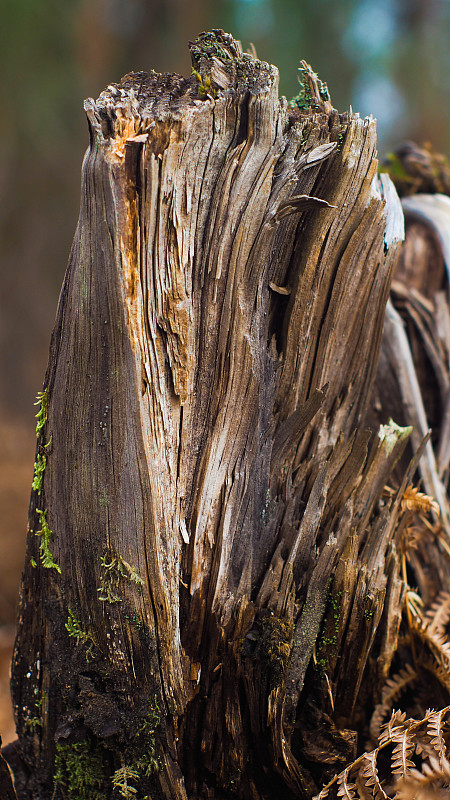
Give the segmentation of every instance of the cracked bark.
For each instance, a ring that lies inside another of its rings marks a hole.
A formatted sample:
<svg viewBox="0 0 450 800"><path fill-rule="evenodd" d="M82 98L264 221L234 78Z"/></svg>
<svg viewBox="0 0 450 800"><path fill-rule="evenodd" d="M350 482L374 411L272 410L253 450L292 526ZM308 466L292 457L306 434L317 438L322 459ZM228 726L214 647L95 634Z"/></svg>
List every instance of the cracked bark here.
<svg viewBox="0 0 450 800"><path fill-rule="evenodd" d="M395 647L403 589L393 538L399 511L398 498L380 508L380 494L406 444L410 430L386 424L371 436L364 424L377 363L391 278L403 233L403 215L389 178L377 175L375 121L333 109L324 88L310 71L303 72L309 103L290 108L278 95L278 70L243 53L232 38L220 31L202 36L190 47L197 76L132 73L85 104L91 140L83 165L80 216L59 305L44 385L47 410L36 450L47 457L41 492L32 491L27 552L12 678L13 697L22 757L20 798L75 798L68 754L87 742L91 760L90 797L119 797L118 770L141 798L308 797L352 755L369 687L386 678ZM312 728L320 730L333 755L328 764L311 744ZM46 510L53 567L43 567L42 513ZM333 621L334 602L339 602L339 623Z"/></svg>

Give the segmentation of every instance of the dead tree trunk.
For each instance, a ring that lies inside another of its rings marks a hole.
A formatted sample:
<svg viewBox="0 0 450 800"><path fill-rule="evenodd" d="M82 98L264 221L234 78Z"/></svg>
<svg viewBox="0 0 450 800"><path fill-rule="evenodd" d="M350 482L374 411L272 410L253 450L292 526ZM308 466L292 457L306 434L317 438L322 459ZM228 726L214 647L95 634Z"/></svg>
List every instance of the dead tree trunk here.
<svg viewBox="0 0 450 800"><path fill-rule="evenodd" d="M411 466L397 494L380 506L380 496L411 432L390 422L371 435L364 424L376 369L391 278L403 232L402 210L389 177L377 177L375 121L333 110L325 87L304 63L300 95L289 107L278 95L277 69L244 53L230 36L219 31L201 35L192 46L193 76L132 73L85 105L92 140L84 161L80 217L60 301L38 415L36 464L12 687L22 758L22 798L249 798L308 797L353 757L377 688L386 680L396 647L404 589L394 537L403 492L416 464Z"/></svg>

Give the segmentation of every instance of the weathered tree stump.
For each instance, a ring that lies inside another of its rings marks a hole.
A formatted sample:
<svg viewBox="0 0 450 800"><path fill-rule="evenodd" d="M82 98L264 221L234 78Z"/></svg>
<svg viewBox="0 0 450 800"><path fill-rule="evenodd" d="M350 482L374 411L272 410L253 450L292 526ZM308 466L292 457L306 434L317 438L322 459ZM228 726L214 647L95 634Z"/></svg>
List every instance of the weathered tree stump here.
<svg viewBox="0 0 450 800"><path fill-rule="evenodd" d="M394 537L404 491L417 465L417 457L392 497L379 501L411 432L391 422L372 433L365 425L377 364L392 273L403 236L403 214L389 177L377 177L375 121L333 109L325 87L304 63L299 97L289 105L278 97L278 70L244 53L230 35L217 31L201 35L192 46L193 76L132 73L85 105L92 140L84 161L80 217L60 301L38 416L36 469L30 508L28 543L12 681L13 697L23 762L20 798L249 798L310 797L361 749L367 716L396 652L404 589Z"/></svg>

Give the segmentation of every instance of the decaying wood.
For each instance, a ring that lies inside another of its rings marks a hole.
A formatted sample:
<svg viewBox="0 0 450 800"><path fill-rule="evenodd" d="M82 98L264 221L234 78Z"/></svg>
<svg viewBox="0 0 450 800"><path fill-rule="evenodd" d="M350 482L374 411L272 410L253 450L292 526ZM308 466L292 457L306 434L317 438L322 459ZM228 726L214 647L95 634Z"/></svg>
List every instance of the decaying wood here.
<svg viewBox="0 0 450 800"><path fill-rule="evenodd" d="M450 532L448 496L450 452L450 312L449 277L450 255L450 198L444 195L417 194L402 199L406 225L406 236L392 285L392 297L388 304L374 396L375 405L378 409L377 422L383 422L390 416L401 424L410 423L413 427L410 441L413 449L417 448L428 429L432 432L419 465L419 470L425 491L439 501L440 518L434 529L440 530L446 542ZM415 570L420 592L426 603L430 602L440 589L448 588L449 575L447 561L442 559L439 551L431 541L421 556L428 565L427 571Z"/></svg>
<svg viewBox="0 0 450 800"><path fill-rule="evenodd" d="M17 796L14 788L10 770L6 761L0 753L0 795L3 800L17 800ZM1 736L0 738L0 746L1 744Z"/></svg>
<svg viewBox="0 0 450 800"><path fill-rule="evenodd" d="M193 77L132 73L85 105L92 140L84 161L80 217L60 301L38 418L37 473L30 509L28 544L12 682L19 740L29 780L20 797L43 800L75 796L72 762L84 764L80 782L88 797L241 798L309 797L352 758L374 688L386 681L395 651L405 590L395 538L403 494L417 467L417 457L390 498L379 501L411 432L389 421L373 433L365 429L392 275L403 235L403 214L388 176L377 177L375 121L334 110L324 87L304 64L301 100L290 107L278 95L278 70L244 53L230 35L217 31L201 35L192 46Z"/></svg>

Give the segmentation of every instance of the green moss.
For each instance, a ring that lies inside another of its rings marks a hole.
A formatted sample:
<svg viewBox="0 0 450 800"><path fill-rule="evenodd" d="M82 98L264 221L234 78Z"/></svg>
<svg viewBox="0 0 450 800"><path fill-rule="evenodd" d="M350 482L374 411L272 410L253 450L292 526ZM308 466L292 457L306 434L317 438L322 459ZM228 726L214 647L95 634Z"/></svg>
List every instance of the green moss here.
<svg viewBox="0 0 450 800"><path fill-rule="evenodd" d="M304 111L318 107L311 93L309 71L305 68L301 66L298 70L298 79L300 87L299 92L296 96L289 101L288 105L292 108L298 108ZM330 97L327 84L319 79L318 76L313 73L311 74L316 78L320 99L324 102L330 101Z"/></svg>
<svg viewBox="0 0 450 800"><path fill-rule="evenodd" d="M81 628L81 624L79 620L70 608L68 610L68 618L65 627L68 632L69 636L76 639L76 645L82 644L87 647L86 654L86 662L94 658L94 653L95 641L91 634L87 633Z"/></svg>
<svg viewBox="0 0 450 800"><path fill-rule="evenodd" d="M137 793L137 789L131 784L139 782L140 776L138 771L130 766L124 765L115 772L112 777L112 784L114 789L118 790L119 796L126 798L133 798Z"/></svg>
<svg viewBox="0 0 450 800"><path fill-rule="evenodd" d="M42 726L42 722L40 718L38 717L32 717L25 720L25 730L31 732L37 727L41 727Z"/></svg>
<svg viewBox="0 0 450 800"><path fill-rule="evenodd" d="M44 389L42 392L38 392L35 405L40 407L39 408L38 412L35 416L37 420L36 429L36 435L39 436L41 431L45 425L47 419L48 397L48 389Z"/></svg>
<svg viewBox="0 0 450 800"><path fill-rule="evenodd" d="M216 92L213 88L211 82L211 78L208 76L202 76L197 70L193 69L192 72L198 83L198 90L199 94L203 97L210 95L214 97L216 96Z"/></svg>
<svg viewBox="0 0 450 800"><path fill-rule="evenodd" d="M190 47L191 55L195 67L198 67L201 58L209 59L216 58L225 63L234 61L233 60L229 52L222 46L217 37L213 32L209 32L205 33L201 33Z"/></svg>
<svg viewBox="0 0 450 800"><path fill-rule="evenodd" d="M52 532L48 525L46 517L47 511L36 509L36 512L40 519L41 526L41 530L36 532L35 535L41 537L41 540L39 548L40 554L40 559L43 566L47 569L56 569L61 575L61 570L58 564L54 560L51 552L49 546L50 539L52 535Z"/></svg>
<svg viewBox="0 0 450 800"><path fill-rule="evenodd" d="M101 565L103 572L101 584L97 589L98 595L98 599L103 602L114 603L123 601L116 591L123 580L134 583L141 592L144 584L143 580L138 574L136 568L131 566L122 556L115 558L106 555L101 558Z"/></svg>
<svg viewBox="0 0 450 800"><path fill-rule="evenodd" d="M26 731L33 732L36 727L41 727L43 723L42 722L42 706L47 694L44 690L39 698L37 698L34 705L34 716L26 717L24 725Z"/></svg>
<svg viewBox="0 0 450 800"><path fill-rule="evenodd" d="M321 634L318 640L317 649L316 668L322 675L326 673L329 667L329 661L336 653L340 626L342 595L342 590L334 592L329 591L328 602L328 609L325 615Z"/></svg>
<svg viewBox="0 0 450 800"><path fill-rule="evenodd" d="M147 714L142 720L141 725L129 746L125 750L123 754L123 761L121 767L115 771L111 779L113 788L121 797L128 798L134 797L139 790L144 791L149 778L161 769L161 764L157 752L157 744L156 740L157 730L161 723L161 714L156 696L149 700Z"/></svg>
<svg viewBox="0 0 450 800"><path fill-rule="evenodd" d="M128 620L137 632L142 631L146 628L140 616L135 610L130 613L125 613L124 618Z"/></svg>
<svg viewBox="0 0 450 800"><path fill-rule="evenodd" d="M34 464L34 475L32 484L32 488L40 497L42 490L42 483L47 461L46 456L39 453L37 455L36 461Z"/></svg>
<svg viewBox="0 0 450 800"><path fill-rule="evenodd" d="M343 127L341 127L341 128L338 135L338 139L337 152L341 151L345 138L346 130L345 126Z"/></svg>
<svg viewBox="0 0 450 800"><path fill-rule="evenodd" d="M68 744L57 743L54 770L54 781L55 789L58 788L62 797L68 800L104 800L105 793L102 789L104 778L104 771L102 753L98 746L92 747L87 740Z"/></svg>
<svg viewBox="0 0 450 800"><path fill-rule="evenodd" d="M99 499L99 504L101 508L104 508L108 506L109 502L105 491L103 491Z"/></svg>
<svg viewBox="0 0 450 800"><path fill-rule="evenodd" d="M156 696L149 701L148 708L149 709L135 738L134 743L134 754L133 767L146 777L150 777L161 769L161 764L157 752L156 736L158 728L161 724L161 715L159 705Z"/></svg>

